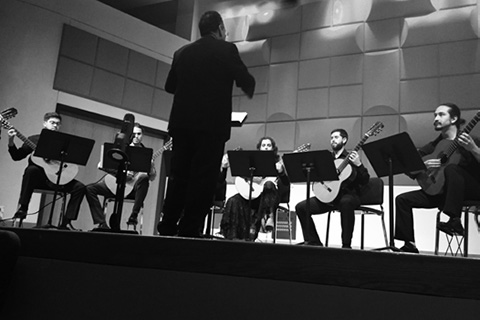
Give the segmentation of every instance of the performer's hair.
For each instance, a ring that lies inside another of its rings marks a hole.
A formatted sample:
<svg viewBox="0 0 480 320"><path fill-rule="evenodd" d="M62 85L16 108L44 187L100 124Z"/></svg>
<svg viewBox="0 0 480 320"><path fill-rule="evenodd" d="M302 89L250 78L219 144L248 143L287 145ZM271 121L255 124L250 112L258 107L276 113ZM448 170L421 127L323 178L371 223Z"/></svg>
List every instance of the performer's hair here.
<svg viewBox="0 0 480 320"><path fill-rule="evenodd" d="M448 107L449 108L449 112L451 119L452 117L456 117L458 118L457 122L454 123L457 128L458 128L465 123L465 119L462 119L461 116L461 111L457 105L453 103L448 102L446 103L441 103L440 106L443 105Z"/></svg>
<svg viewBox="0 0 480 320"><path fill-rule="evenodd" d="M49 112L44 115L44 121L48 121L51 118L58 118L61 122L62 120L61 115L56 112Z"/></svg>
<svg viewBox="0 0 480 320"><path fill-rule="evenodd" d="M273 150L275 155L277 155L278 149L278 148L274 139L270 137L266 136L264 137L262 137L258 142L256 146L257 149L260 150L261 144L263 140L270 140L272 144L272 150Z"/></svg>
<svg viewBox="0 0 480 320"><path fill-rule="evenodd" d="M215 33L219 28L219 27L223 22L221 15L218 12L214 11L206 11L201 17L199 23L199 27L200 33L202 37L212 33Z"/></svg>
<svg viewBox="0 0 480 320"><path fill-rule="evenodd" d="M332 135L335 132L339 132L341 137L344 138L346 138L348 142L348 132L347 134L346 130L339 128L336 129L332 130L331 133Z"/></svg>

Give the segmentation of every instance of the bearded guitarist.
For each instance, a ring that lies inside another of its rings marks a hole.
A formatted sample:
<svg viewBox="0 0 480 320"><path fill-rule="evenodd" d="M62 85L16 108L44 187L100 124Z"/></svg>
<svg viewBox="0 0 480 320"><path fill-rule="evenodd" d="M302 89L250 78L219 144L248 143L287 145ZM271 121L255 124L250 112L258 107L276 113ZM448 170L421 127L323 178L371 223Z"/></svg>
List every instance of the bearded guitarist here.
<svg viewBox="0 0 480 320"><path fill-rule="evenodd" d="M127 225L132 225L135 229L138 222L138 215L142 207L148 191L150 181L154 180L156 176L156 171L152 161L151 169L149 173L139 173L127 172L127 184L131 186L128 190L125 199L134 199L134 204L131 213L127 222ZM117 183L114 174L105 176L100 182L88 185L86 189L86 196L92 216L94 224L100 229L108 229L109 227L106 221L105 214L99 200L98 195L102 195L106 197L115 197L114 191L116 191L116 187L108 187L108 183L107 179L111 179L115 185ZM135 123L134 126L130 146L141 147L145 147L142 142L143 136L143 128L139 123Z"/></svg>
<svg viewBox="0 0 480 320"><path fill-rule="evenodd" d="M370 177L368 171L363 165L357 151L347 152L345 146L348 140L348 133L342 128L331 131L330 143L332 150L332 160L348 158L349 165L351 166L351 174L342 184L338 194L334 200L328 204L321 201L316 197L312 197L301 202L296 205L296 212L301 224L305 245L323 246L316 229L312 217L313 214L321 214L336 210L340 211L341 215L342 239L342 248L351 248L351 242L355 220L354 210L360 206L360 188L368 183ZM307 212L307 200L309 203L309 212Z"/></svg>
<svg viewBox="0 0 480 320"><path fill-rule="evenodd" d="M459 126L465 122L461 117L461 112L458 106L452 103L443 103L437 107L434 113L433 127L441 134L436 139L420 149L419 152L422 157L427 168L427 172L413 173L408 175L417 179L422 189L404 193L396 196L396 223L395 238L406 243L400 250L406 252L415 253L419 252L415 244L413 220L413 208L442 208L443 212L451 218L446 222L440 222L438 226L439 230L448 234L458 234L463 235L464 230L460 220L463 200L480 200L480 150L478 142L468 134L480 119L480 112L476 115L468 125L461 131Z"/></svg>
<svg viewBox="0 0 480 320"><path fill-rule="evenodd" d="M49 180L44 169L38 164L33 161L29 157L28 164L23 175L19 202L17 211L13 218L21 220L19 226L27 215L28 208L34 189L40 189L53 190L54 185ZM70 193L71 197L69 201L65 215L62 220L60 228L65 229L74 229L70 222L77 219L81 203L85 194L85 188L84 184L72 178L71 181L63 185L61 190ZM9 138L8 141L8 150L13 160L18 161L24 159L33 152L39 140L40 134L30 136L27 138L17 131L15 128L11 127L8 131ZM44 115L44 120L43 125L44 129L56 131L60 130L62 118L57 112L49 112ZM14 142L15 137L21 138L24 143L18 149Z"/></svg>

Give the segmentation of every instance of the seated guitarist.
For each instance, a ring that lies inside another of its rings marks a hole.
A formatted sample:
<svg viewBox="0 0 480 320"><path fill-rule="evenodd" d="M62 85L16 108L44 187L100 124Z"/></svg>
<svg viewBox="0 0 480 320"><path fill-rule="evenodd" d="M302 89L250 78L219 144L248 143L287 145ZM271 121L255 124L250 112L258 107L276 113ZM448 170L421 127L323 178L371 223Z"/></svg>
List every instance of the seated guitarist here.
<svg viewBox="0 0 480 320"><path fill-rule="evenodd" d="M264 183L262 192L256 199L252 200L251 206L252 212L249 214L249 202L247 198L238 193L227 200L224 213L220 225L220 233L228 240L238 239L250 241L254 241L257 237L262 224L262 218L266 218L265 227L268 230L273 228L273 214L285 194L290 192L290 182L285 172L284 166L277 153L278 149L274 140L269 137L264 137L259 140L256 146L258 150L267 151L273 150L277 159L276 166L278 176L274 181L268 180Z"/></svg>
<svg viewBox="0 0 480 320"><path fill-rule="evenodd" d="M464 132L460 133L459 126L465 122L461 117L461 112L457 105L450 103L444 103L437 107L434 114L434 129L441 133L436 139L420 149L419 153L423 158L427 169L434 170L443 167L444 181L443 188L436 194L429 194L427 190L417 190L401 194L396 197L396 222L395 239L402 240L406 243L400 250L404 252L419 253L415 244L413 214L413 208L442 208L444 213L451 218L446 222L440 222L439 229L449 234L457 233L462 235L464 230L460 220L463 200L480 200L480 150L478 145L470 135ZM442 151L438 148L446 142L449 147L455 138L457 140L459 148L450 159L456 161L448 161L443 165L437 155ZM408 175L413 178L418 177L420 173Z"/></svg>
<svg viewBox="0 0 480 320"><path fill-rule="evenodd" d="M36 164L29 157L28 164L23 175L18 210L14 215L14 219L20 219L20 225L25 217L27 216L28 208L34 189L42 189L53 190L55 182L49 181L45 172L44 168ZM77 219L81 203L85 194L85 185L74 179L63 186L61 190L70 193L71 197L67 207L66 213L61 222L60 228L65 229L74 229L70 222ZM35 150L30 146L38 143L40 135L39 134L28 137L23 141L28 140L18 149L14 142L14 136L23 137L13 128L8 131L9 138L8 143L8 150L13 160L18 161L24 159ZM44 115L44 120L43 125L44 129L56 131L60 130L61 122L61 116L55 112L49 112Z"/></svg>
<svg viewBox="0 0 480 320"><path fill-rule="evenodd" d="M86 196L90 209L94 224L99 226L97 228L104 229L110 228L106 222L106 218L98 197L100 195L107 197L115 197L114 191L109 189L105 181L106 177L96 183L88 185L86 189ZM131 214L126 224L136 226L138 223L138 214L143 205L145 199L148 192L149 182L154 180L156 176L156 171L153 162L149 174L139 173L135 175L135 180L132 191L124 198L129 199L133 199L135 200ZM145 147L142 142L143 136L143 127L138 123L135 122L130 146L141 147ZM131 174L127 174L127 183L133 178Z"/></svg>
<svg viewBox="0 0 480 320"><path fill-rule="evenodd" d="M342 239L342 248L351 248L351 242L355 221L354 210L360 205L359 188L368 183L370 177L368 171L363 165L357 152L353 151L349 153L345 149L345 145L348 140L348 133L343 129L334 129L331 133L331 138L330 142L333 152L332 154L334 159L344 159L348 157L352 170L352 175L342 183L337 197L330 203L323 203L316 197L312 197L306 200L299 202L296 206L296 213L299 219L302 229L304 240L303 245L323 246L316 230L312 216L314 214L322 214L336 209L340 211L341 215ZM307 201L309 201L309 213L307 213Z"/></svg>

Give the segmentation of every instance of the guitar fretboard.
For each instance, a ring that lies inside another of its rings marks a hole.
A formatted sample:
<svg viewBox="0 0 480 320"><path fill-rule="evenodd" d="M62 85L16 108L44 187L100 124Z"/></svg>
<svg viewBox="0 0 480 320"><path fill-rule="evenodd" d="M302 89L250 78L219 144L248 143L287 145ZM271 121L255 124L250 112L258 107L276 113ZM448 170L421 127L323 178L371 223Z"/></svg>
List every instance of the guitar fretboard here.
<svg viewBox="0 0 480 320"><path fill-rule="evenodd" d="M447 158L451 156L457 149L459 147L458 136L462 133L470 133L472 129L473 129L480 120L480 110L473 118L457 136L453 141L448 148L445 153L445 155Z"/></svg>

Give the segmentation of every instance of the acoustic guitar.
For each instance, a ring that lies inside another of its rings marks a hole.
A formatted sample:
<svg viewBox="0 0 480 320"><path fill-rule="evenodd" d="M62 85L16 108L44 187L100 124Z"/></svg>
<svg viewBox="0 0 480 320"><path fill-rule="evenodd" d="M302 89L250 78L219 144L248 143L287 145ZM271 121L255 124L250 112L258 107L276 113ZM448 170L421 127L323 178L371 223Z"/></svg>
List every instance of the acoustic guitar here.
<svg viewBox="0 0 480 320"><path fill-rule="evenodd" d="M430 168L419 173L416 177L417 182L426 193L430 195L439 195L443 190L445 181L444 170L448 164L458 164L462 158L461 154L457 150L459 146L458 137L462 133L469 133L480 120L480 111L478 111L471 121L466 126L457 136L454 140L441 140L436 146L434 152L421 158L424 162L431 159L440 159L441 166L437 168Z"/></svg>
<svg viewBox="0 0 480 320"><path fill-rule="evenodd" d="M348 155L345 159L335 159L334 162L340 180L315 182L313 185L313 190L314 194L321 202L326 203L330 203L338 196L339 192L343 186L343 182L347 180L353 180L352 174L353 170L349 162L348 158L353 151L358 151L363 145L369 137L376 135L383 129L384 125L380 122L376 122L364 135L360 142L357 145Z"/></svg>
<svg viewBox="0 0 480 320"><path fill-rule="evenodd" d="M125 184L125 189L124 196L127 196L133 189L136 182L143 176L147 175L147 173L133 172L129 171L127 174L127 180ZM105 177L105 183L109 190L114 194L116 194L117 188L117 180L115 175L111 174L107 174ZM165 151L171 149L173 144L172 139L169 139L164 145L164 146L155 152L152 156L152 162Z"/></svg>
<svg viewBox="0 0 480 320"><path fill-rule="evenodd" d="M31 155L30 158L33 163L44 169L46 175L49 181L56 185L58 177L60 173L60 161L46 159L39 157ZM61 174L60 178L59 185L64 185L68 183L73 180L78 173L78 167L76 164L64 163L61 169ZM28 146L35 151L37 145L30 140L8 122L2 113L0 116L0 122L3 127L8 130L12 129L16 129L16 136ZM10 112L15 114L17 113L16 109L11 108Z"/></svg>
<svg viewBox="0 0 480 320"><path fill-rule="evenodd" d="M252 186L251 201L259 197L263 191L264 186L266 182L270 181L275 183L278 177L253 177ZM249 200L250 186L250 178L240 177L235 177L235 186L239 194L245 199ZM309 151L311 147L311 143L306 143L298 147L294 152L304 152Z"/></svg>

